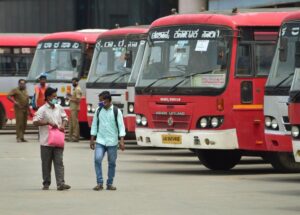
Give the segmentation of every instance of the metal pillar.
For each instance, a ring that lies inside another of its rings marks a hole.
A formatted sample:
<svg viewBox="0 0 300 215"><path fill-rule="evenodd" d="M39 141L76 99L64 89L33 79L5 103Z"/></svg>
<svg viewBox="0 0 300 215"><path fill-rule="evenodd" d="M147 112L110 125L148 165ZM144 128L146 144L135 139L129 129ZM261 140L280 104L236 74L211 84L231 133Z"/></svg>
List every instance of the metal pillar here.
<svg viewBox="0 0 300 215"><path fill-rule="evenodd" d="M179 13L195 13L200 12L206 10L207 10L207 1L209 0L179 0Z"/></svg>

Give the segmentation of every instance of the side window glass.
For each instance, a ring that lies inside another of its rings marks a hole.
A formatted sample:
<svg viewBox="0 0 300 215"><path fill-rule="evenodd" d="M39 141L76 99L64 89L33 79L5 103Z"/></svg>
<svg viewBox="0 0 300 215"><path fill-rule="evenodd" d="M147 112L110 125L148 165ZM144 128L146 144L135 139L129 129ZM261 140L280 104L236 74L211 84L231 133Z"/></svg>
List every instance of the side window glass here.
<svg viewBox="0 0 300 215"><path fill-rule="evenodd" d="M255 47L256 65L256 75L261 76L268 76L271 66L273 58L275 51L275 44L257 44Z"/></svg>
<svg viewBox="0 0 300 215"><path fill-rule="evenodd" d="M237 51L236 74L238 76L251 76L252 74L252 68L251 64L252 60L251 50L251 45L249 44L240 44Z"/></svg>

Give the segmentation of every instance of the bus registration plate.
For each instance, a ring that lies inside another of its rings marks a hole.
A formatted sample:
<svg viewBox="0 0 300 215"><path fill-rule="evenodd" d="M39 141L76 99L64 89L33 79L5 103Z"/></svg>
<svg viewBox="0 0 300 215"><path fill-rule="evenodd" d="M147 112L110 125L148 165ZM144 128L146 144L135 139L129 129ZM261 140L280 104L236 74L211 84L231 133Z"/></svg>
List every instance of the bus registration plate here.
<svg viewBox="0 0 300 215"><path fill-rule="evenodd" d="M162 143L165 144L182 144L182 139L181 135L174 135L169 134L167 135L162 135Z"/></svg>

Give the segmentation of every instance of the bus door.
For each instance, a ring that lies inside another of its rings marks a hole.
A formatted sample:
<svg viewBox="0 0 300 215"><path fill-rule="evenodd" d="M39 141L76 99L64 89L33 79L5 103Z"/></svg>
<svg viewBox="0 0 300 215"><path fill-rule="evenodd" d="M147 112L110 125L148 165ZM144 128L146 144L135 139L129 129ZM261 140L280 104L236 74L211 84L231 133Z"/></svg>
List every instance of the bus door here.
<svg viewBox="0 0 300 215"><path fill-rule="evenodd" d="M233 110L235 117L239 146L241 149L254 150L265 150L266 148L264 136L264 123L263 110L264 88L267 77L269 73L276 45L273 31L265 34L261 34L256 36L254 32L254 40L242 41L239 42L237 48L235 69L234 84L232 95L233 101Z"/></svg>

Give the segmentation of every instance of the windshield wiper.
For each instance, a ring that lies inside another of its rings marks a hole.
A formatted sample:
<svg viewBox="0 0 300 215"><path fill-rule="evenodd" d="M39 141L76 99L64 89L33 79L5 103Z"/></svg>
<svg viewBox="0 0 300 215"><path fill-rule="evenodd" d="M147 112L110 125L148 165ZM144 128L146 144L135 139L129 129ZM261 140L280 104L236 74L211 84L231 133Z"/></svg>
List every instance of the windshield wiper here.
<svg viewBox="0 0 300 215"><path fill-rule="evenodd" d="M45 75L46 75L53 72L58 70L58 67L55 68L50 70L49 70L40 74L35 77L35 79L39 79L40 76Z"/></svg>
<svg viewBox="0 0 300 215"><path fill-rule="evenodd" d="M182 77L184 75L176 75L172 76L164 76L157 79L151 83L142 90L145 92L147 92L150 88L152 86L156 83L161 80L172 78Z"/></svg>
<svg viewBox="0 0 300 215"><path fill-rule="evenodd" d="M122 76L123 77L127 75L131 74L131 72L125 72L121 74L119 76L113 80L112 81L110 86L114 86L114 85L118 79L119 80Z"/></svg>
<svg viewBox="0 0 300 215"><path fill-rule="evenodd" d="M292 76L294 75L294 72L291 73L285 78L277 84L274 88L277 89L279 87L287 80Z"/></svg>
<svg viewBox="0 0 300 215"><path fill-rule="evenodd" d="M102 75L96 79L93 83L96 83L100 78L114 75L119 73L121 72L112 72L114 73L109 73Z"/></svg>
<svg viewBox="0 0 300 215"><path fill-rule="evenodd" d="M170 88L168 90L169 92L173 92L177 87L179 85L182 83L188 78L192 77L196 75L203 74L207 74L213 71L214 70L207 70L209 71L202 72L198 72L192 73L188 75L184 76L183 77L182 75L183 79L174 85Z"/></svg>

